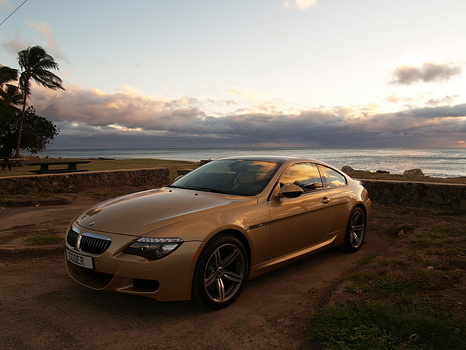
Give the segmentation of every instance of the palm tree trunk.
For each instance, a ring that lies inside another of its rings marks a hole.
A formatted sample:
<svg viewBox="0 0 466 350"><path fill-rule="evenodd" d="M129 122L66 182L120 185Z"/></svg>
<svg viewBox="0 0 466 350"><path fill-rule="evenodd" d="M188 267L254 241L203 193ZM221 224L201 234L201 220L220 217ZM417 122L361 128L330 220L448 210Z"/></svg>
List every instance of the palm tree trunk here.
<svg viewBox="0 0 466 350"><path fill-rule="evenodd" d="M15 157L20 157L21 142L22 136L23 125L25 113L26 105L26 96L24 96L22 111L21 111L19 123L18 128L17 144L16 148Z"/></svg>

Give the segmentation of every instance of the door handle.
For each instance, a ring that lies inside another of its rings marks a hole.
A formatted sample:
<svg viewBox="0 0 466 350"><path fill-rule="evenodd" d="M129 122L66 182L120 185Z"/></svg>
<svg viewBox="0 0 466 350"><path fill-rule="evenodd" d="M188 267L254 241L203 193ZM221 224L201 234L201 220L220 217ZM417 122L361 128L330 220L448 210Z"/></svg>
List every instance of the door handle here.
<svg viewBox="0 0 466 350"><path fill-rule="evenodd" d="M321 201L323 204L328 204L331 200L331 198L327 197L323 197Z"/></svg>

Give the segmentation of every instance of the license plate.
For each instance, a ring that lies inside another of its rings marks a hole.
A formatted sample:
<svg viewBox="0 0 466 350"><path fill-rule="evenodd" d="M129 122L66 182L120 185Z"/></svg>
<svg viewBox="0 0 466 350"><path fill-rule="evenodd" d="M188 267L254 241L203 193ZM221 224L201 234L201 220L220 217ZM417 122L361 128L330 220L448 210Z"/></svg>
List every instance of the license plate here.
<svg viewBox="0 0 466 350"><path fill-rule="evenodd" d="M66 257L68 261L75 265L88 269L92 269L94 268L93 263L93 261L92 257L87 256L76 253L66 248L65 251Z"/></svg>

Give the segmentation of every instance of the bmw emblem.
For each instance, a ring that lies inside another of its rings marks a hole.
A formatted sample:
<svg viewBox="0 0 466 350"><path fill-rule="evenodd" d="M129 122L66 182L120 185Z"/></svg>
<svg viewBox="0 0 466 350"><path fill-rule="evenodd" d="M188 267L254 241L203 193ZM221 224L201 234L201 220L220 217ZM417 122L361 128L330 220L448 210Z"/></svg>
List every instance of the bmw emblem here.
<svg viewBox="0 0 466 350"><path fill-rule="evenodd" d="M94 221L90 223L89 224L88 226L90 227L95 225L96 223L96 221Z"/></svg>

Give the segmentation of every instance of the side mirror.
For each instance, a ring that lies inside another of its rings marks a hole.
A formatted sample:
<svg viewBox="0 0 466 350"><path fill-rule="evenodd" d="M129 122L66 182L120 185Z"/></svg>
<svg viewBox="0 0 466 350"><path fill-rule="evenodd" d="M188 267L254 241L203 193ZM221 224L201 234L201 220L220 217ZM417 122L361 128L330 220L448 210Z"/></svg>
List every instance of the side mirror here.
<svg viewBox="0 0 466 350"><path fill-rule="evenodd" d="M281 197L290 198L296 198L303 194L304 192L302 188L294 184L286 184L281 187L279 194Z"/></svg>

